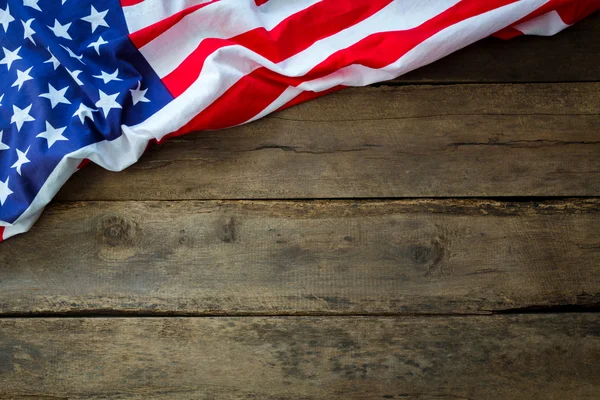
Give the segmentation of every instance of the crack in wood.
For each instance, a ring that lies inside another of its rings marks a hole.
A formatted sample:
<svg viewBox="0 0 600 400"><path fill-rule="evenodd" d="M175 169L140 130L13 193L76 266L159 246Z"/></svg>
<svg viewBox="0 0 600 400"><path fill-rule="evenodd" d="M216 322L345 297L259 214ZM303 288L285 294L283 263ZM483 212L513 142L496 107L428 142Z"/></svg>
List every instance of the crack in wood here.
<svg viewBox="0 0 600 400"><path fill-rule="evenodd" d="M306 150L299 150L297 146L293 146L270 144L265 145L261 145L249 150L240 150L234 152L245 152L258 151L272 149L278 149L287 152L291 152L299 154L328 154L350 152L355 152L368 150L364 148L348 149L341 149L316 151Z"/></svg>
<svg viewBox="0 0 600 400"><path fill-rule="evenodd" d="M435 114L411 116L387 117L357 118L327 119L307 119L291 118L279 116L267 116L263 119L274 119L295 122L322 122L326 123L335 122L346 122L369 121L401 120L422 119L436 118L455 117L475 117L480 116L489 117L493 116L506 117L517 117L540 116L573 116L577 117L584 116L599 116L599 113L487 113L481 112L483 113L457 113Z"/></svg>
<svg viewBox="0 0 600 400"><path fill-rule="evenodd" d="M564 141L558 140L538 139L536 140L516 140L503 142L492 140L485 142L461 142L451 143L446 146L450 147L479 146L502 146L516 148L535 148L574 145L596 145L600 144L600 141Z"/></svg>

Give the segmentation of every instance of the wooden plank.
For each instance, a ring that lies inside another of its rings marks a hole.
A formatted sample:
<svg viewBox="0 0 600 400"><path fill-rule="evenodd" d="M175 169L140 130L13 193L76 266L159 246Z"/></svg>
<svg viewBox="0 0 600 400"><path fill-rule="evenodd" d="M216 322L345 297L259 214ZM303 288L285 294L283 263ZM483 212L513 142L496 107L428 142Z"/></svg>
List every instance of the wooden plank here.
<svg viewBox="0 0 600 400"><path fill-rule="evenodd" d="M476 313L535 306L600 304L600 199L542 202L538 203L508 203L478 200L332 201L255 201L101 202L53 204L30 233L0 244L0 309L1 313L104 312L207 314L255 314Z"/></svg>
<svg viewBox="0 0 600 400"><path fill-rule="evenodd" d="M483 317L388 318L384 317L188 318L5 319L0 321L0 398L103 399L358 399L578 399L596 399L600 389L600 318L597 313Z"/></svg>
<svg viewBox="0 0 600 400"><path fill-rule="evenodd" d="M440 83L451 82L557 82L600 81L600 40L600 13L596 13L557 35L549 37L525 36L506 41L493 38L489 38L467 47L437 62L400 77L392 82L404 83L411 82L417 83L422 82Z"/></svg>
<svg viewBox="0 0 600 400"><path fill-rule="evenodd" d="M349 89L293 108L242 127L222 131L198 133L170 140L148 152L139 163L120 173L112 173L93 166L87 167L75 176L58 195L59 200L121 200L315 198L498 196L598 196L600 190L600 83L574 84L480 85L415 86Z"/></svg>

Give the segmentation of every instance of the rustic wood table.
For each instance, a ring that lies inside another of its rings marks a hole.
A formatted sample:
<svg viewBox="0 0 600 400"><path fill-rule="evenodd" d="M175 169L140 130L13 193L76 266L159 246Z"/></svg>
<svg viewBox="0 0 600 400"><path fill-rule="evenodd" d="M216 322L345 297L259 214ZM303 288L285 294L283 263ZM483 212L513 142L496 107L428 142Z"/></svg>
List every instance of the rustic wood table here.
<svg viewBox="0 0 600 400"><path fill-rule="evenodd" d="M0 399L22 399L599 399L600 391L600 15L595 15L553 38L523 37L508 42L488 39L401 79L366 88L350 89L283 111L242 127L175 138L149 150L138 164L121 173L110 173L90 164L69 182L30 232L0 244Z"/></svg>

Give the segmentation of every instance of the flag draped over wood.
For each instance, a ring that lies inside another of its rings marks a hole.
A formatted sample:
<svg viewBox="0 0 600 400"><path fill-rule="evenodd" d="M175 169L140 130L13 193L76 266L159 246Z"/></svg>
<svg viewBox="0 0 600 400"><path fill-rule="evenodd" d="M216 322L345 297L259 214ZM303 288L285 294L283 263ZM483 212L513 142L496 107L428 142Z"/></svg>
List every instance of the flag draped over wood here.
<svg viewBox="0 0 600 400"><path fill-rule="evenodd" d="M175 0L0 0L0 241L29 229L65 181L89 160L109 170L122 170L137 161L151 140L159 141L196 130L218 129L248 123L270 113L347 86L360 86L391 79L441 58L491 34L506 39L523 34L553 35L600 8L600 0Z"/></svg>

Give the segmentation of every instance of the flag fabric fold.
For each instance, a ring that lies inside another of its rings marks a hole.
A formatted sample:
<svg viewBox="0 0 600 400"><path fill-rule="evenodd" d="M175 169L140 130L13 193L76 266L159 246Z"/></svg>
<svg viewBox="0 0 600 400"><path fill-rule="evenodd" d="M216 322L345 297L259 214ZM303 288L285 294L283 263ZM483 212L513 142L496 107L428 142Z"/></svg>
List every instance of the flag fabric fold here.
<svg viewBox="0 0 600 400"><path fill-rule="evenodd" d="M600 8L600 0L199 0L0 0L0 241L28 230L67 179L89 161L116 172L136 163L150 141L161 141L193 131L219 129L251 122L270 113L345 87L360 86L391 79L441 58L476 41L492 35L506 40L520 35L554 35Z"/></svg>

